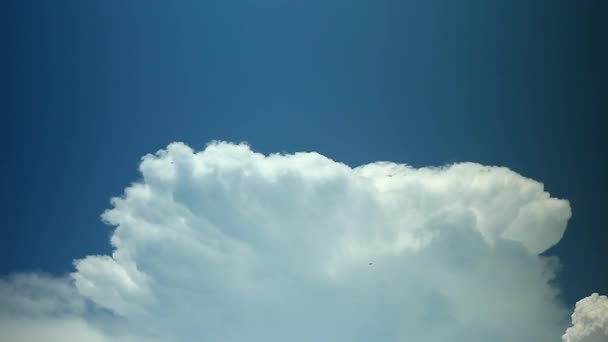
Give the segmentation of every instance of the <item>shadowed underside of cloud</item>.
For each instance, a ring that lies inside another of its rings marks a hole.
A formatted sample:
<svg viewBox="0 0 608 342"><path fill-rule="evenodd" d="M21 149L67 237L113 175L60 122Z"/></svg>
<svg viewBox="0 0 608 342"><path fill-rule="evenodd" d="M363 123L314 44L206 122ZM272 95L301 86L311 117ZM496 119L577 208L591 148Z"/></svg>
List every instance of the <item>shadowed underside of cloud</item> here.
<svg viewBox="0 0 608 342"><path fill-rule="evenodd" d="M111 201L113 206L102 215L105 222L116 227L111 239L113 255L91 256L75 261L75 270L68 279L19 274L0 282L0 340L36 341L45 334L97 341L130 341L155 339L159 341L464 341L558 341L567 326L567 312L557 299L557 290L551 283L557 269L557 259L538 256L561 239L571 214L568 201L550 197L541 184L505 168L463 163L440 168L416 168L384 161L353 168L315 153L266 156L252 151L247 145L216 142L197 152L182 143L173 143L164 150L144 157L139 168L144 178L125 189L124 195Z"/></svg>

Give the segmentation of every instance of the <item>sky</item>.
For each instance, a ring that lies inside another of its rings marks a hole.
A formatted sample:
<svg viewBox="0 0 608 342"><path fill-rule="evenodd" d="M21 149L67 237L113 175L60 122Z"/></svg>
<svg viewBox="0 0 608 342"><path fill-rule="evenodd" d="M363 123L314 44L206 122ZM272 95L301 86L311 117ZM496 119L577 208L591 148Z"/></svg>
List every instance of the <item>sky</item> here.
<svg viewBox="0 0 608 342"><path fill-rule="evenodd" d="M75 331L97 341L127 341L155 337L163 341L188 341L198 330L189 320L163 320L157 309L170 302L169 313L206 322L208 340L241 341L244 335L295 341L315 339L294 322L307 322L330 340L390 341L416 337L421 341L452 340L549 341L571 325L569 342L595 341L584 322L603 322L588 307L604 307L608 292L606 208L608 156L605 152L607 56L602 1L233 1L30 1L8 2L3 63L2 169L0 263L1 326L13 328L6 339L22 335L34 317L46 317L34 331ZM179 238L201 242L212 240L227 244L219 255L196 255L203 244L188 249ZM531 329L506 301L528 306L529 318L544 316L546 321ZM304 313L323 311L311 303L311 293L333 299L315 321ZM484 291L472 287L434 288L440 283L476 278ZM302 309L285 319L272 303L280 299ZM528 289L494 284L506 274L531 284ZM484 313L529 335L508 335L497 323L478 319ZM259 330L256 318L261 311L277 321L275 330ZM355 262L374 267L376 283L356 272ZM408 315L405 306L450 307ZM245 184L240 196L224 183L237 180ZM277 267L272 273L248 262L265 262ZM322 230L330 226L349 227L342 235ZM173 205L187 207L198 219L189 219ZM219 320L216 309L235 316L234 321ZM496 316L483 310L484 303L495 303ZM141 335L124 336L126 322ZM233 314L244 303L259 309ZM210 303L193 313L189 303ZM236 176L253 173L256 178L245 182ZM212 164L215 174L196 173ZM249 224L262 230L257 234L245 232ZM333 313L345 317L328 326ZM354 323L362 327L357 333L345 329ZM285 226L284 234L263 228ZM225 284L254 284L245 290ZM166 249L150 236L167 239ZM352 314L353 308L363 308L370 314ZM486 260L484 268L466 258ZM201 273L201 277L183 278L188 272ZM429 326L438 327L433 334L421 330ZM412 253L411 261L402 261L403 253ZM472 250L465 256L455 246Z"/></svg>

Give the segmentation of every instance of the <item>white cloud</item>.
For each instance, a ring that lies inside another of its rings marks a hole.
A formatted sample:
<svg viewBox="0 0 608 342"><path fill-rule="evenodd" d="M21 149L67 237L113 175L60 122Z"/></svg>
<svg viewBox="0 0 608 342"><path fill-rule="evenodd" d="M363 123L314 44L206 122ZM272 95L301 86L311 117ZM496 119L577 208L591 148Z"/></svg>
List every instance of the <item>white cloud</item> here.
<svg viewBox="0 0 608 342"><path fill-rule="evenodd" d="M564 342L604 342L608 341L608 297L599 295L595 293L590 296L583 299L577 302L574 313L572 315L572 325L565 333L562 338Z"/></svg>
<svg viewBox="0 0 608 342"><path fill-rule="evenodd" d="M464 163L441 168L416 168L392 163L375 163L353 169L316 153L264 156L241 144L214 143L198 153L181 143L174 143L153 155L144 156L140 168L144 179L128 187L122 197L112 199L112 208L103 214L104 221L117 227L110 240L115 249L112 256L90 256L76 262L69 287L75 302L95 303L94 311L109 310L113 324L125 324L134 335L179 341L401 341L405 339L423 342L448 341L557 341L563 333L568 314L556 299L557 291L550 283L557 269L556 260L538 256L561 239L571 214L568 201L550 197L539 182L526 178L506 168ZM90 326L106 340L109 321L85 309L74 310L66 324L72 324L75 330ZM13 296L1 291L0 301Z"/></svg>

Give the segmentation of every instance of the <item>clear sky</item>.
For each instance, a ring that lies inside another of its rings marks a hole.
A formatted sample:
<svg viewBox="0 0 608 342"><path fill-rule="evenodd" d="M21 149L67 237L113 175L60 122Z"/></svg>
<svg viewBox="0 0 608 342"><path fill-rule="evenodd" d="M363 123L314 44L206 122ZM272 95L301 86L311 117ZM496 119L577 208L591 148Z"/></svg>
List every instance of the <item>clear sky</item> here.
<svg viewBox="0 0 608 342"><path fill-rule="evenodd" d="M111 228L101 222L100 215L126 186L140 178L137 168L141 157L178 140L200 150L211 140L245 141L261 153L314 151L353 167L380 159L420 167L468 161L504 167L543 183L552 197L568 199L573 212L563 239L545 254L558 255L563 266L557 282L568 307L594 292L608 294L608 230L605 222L608 164L606 129L606 86L605 5L600 1L382 1L295 1L275 0L253 1L38 1L17 1L4 63L9 76L8 101L4 102L1 140L4 151L2 162L0 275L32 269L58 275L72 271L74 258L110 253Z"/></svg>

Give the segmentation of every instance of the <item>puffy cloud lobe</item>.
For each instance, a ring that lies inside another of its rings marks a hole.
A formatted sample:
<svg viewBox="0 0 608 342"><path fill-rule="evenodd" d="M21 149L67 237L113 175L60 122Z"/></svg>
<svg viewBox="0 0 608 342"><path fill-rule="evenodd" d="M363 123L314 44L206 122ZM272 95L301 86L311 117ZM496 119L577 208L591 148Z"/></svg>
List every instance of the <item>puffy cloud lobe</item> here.
<svg viewBox="0 0 608 342"><path fill-rule="evenodd" d="M557 290L549 284L557 269L557 260L538 256L561 239L571 214L568 201L552 198L539 183L505 168L463 163L440 168L413 168L405 165L383 162L352 168L315 153L266 156L252 151L247 145L218 142L197 153L182 143L173 143L163 150L143 158L140 169L144 179L126 188L124 196L112 200L113 207L101 215L107 223L116 227L111 239L114 250L112 256L90 256L75 262L76 271L71 275L79 295L122 319L132 332L165 340L188 341L311 341L398 341L409 339L425 342L486 340L503 341L556 341L563 334L566 311L556 299ZM89 316L103 332L105 324Z"/></svg>
<svg viewBox="0 0 608 342"><path fill-rule="evenodd" d="M608 297L595 293L590 296L583 299L577 302L574 313L572 315L572 326L568 328L562 338L563 342L603 342L608 341Z"/></svg>

